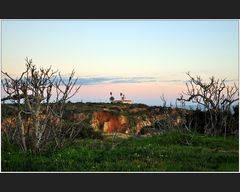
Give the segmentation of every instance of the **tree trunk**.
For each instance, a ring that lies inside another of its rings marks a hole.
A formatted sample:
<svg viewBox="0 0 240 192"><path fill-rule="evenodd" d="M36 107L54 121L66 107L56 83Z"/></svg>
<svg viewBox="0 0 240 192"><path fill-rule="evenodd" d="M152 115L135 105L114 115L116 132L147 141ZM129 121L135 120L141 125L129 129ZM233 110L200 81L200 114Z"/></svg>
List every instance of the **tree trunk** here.
<svg viewBox="0 0 240 192"><path fill-rule="evenodd" d="M21 131L21 141L23 146L23 150L26 151L27 149L26 141L26 137L24 127L21 116L21 112L19 112L18 115L18 127L19 125L18 129L19 127Z"/></svg>

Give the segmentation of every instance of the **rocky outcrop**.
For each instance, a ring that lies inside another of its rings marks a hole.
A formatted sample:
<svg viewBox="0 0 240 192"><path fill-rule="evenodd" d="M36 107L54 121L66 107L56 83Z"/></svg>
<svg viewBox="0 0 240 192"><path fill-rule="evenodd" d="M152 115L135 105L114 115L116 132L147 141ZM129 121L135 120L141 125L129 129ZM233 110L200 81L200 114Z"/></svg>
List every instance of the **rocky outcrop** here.
<svg viewBox="0 0 240 192"><path fill-rule="evenodd" d="M46 118L50 125L57 126L60 124L61 119L58 117L52 115L47 117L46 116L45 114L39 114L38 119L40 123L40 124L45 123L46 119ZM11 128L16 128L18 123L17 118L16 116L12 117L7 117L3 119L2 118L1 127L4 130ZM22 120L25 132L26 133L32 132L34 130L32 130L34 126L33 119L32 119L28 117L24 117L26 118L22 118Z"/></svg>
<svg viewBox="0 0 240 192"><path fill-rule="evenodd" d="M1 125L1 129L4 130L10 127L16 127L16 118L14 117L8 117L3 119L2 118Z"/></svg>
<svg viewBox="0 0 240 192"><path fill-rule="evenodd" d="M114 132L121 132L123 133L128 131L130 127L129 126L129 121L127 117L122 115L118 115L107 111L101 111L99 112L94 112L92 116L91 124L94 129L109 133Z"/></svg>
<svg viewBox="0 0 240 192"><path fill-rule="evenodd" d="M101 111L93 112L91 122L92 127L96 130L109 133L114 132L119 132L126 133L131 131L133 133L140 134L142 129L146 127L151 127L160 130L168 129L175 126L181 126L185 123L185 119L180 115L179 111L173 109L169 109L164 111L160 111L157 107L154 113L155 108L154 107L150 110L146 108L137 108L125 109L124 112L128 115L123 115L122 110L115 110L117 109L115 106L114 111L106 108L102 108L106 110Z"/></svg>
<svg viewBox="0 0 240 192"><path fill-rule="evenodd" d="M150 120L146 119L148 120L141 120L136 123L136 133L139 134L143 128L148 126L152 126L153 124Z"/></svg>
<svg viewBox="0 0 240 192"><path fill-rule="evenodd" d="M190 112L186 110L154 106L152 107L141 104L134 104L130 105L124 104L91 103L78 103L74 104L69 104L64 112L63 120L68 123L65 125L71 125L71 123L79 123L83 122L89 124L96 130L108 133L115 132L127 133L128 132L132 133L141 134L141 130L145 128L151 128L156 129L162 131L174 127L184 127L186 123L186 115ZM16 127L16 116L10 118L6 117L2 119L2 129L10 127ZM49 123L54 126L58 126L61 120L59 117L54 116L50 116L48 119ZM32 127L32 123L26 119L24 123L26 127ZM44 121L46 118L46 114L39 114L40 121Z"/></svg>

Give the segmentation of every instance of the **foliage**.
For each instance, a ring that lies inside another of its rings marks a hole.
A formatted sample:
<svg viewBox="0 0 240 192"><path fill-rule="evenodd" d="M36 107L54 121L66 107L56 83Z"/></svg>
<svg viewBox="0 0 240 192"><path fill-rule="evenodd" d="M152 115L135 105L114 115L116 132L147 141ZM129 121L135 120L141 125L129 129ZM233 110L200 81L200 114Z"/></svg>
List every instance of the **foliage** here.
<svg viewBox="0 0 240 192"><path fill-rule="evenodd" d="M71 133L68 134L71 134L67 137L71 138L73 137L75 139L80 138L85 139L83 138L100 139L102 138L102 133L94 130L92 127L93 126L90 126L88 122L83 122L85 121L78 123L74 123L71 129ZM75 134L75 137L71 136L74 134Z"/></svg>

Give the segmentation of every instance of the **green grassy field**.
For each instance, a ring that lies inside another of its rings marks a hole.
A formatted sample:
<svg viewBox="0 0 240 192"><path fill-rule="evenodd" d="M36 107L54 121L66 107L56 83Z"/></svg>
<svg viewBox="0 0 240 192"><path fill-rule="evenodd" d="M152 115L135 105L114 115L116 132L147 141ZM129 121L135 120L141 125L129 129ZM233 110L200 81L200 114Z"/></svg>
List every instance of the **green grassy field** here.
<svg viewBox="0 0 240 192"><path fill-rule="evenodd" d="M45 171L49 172L54 171L84 172L93 171L116 171L120 172L141 171L167 171L194 171L199 172L204 171L208 172L217 171L222 171L239 172L239 142L237 137L228 137L225 139L222 137L213 137L196 134L189 134L174 132L170 132L162 135L144 138L142 137L136 138L122 139L118 138L116 142L119 144L112 148L112 139L105 136L103 140L99 139L78 139L75 143L55 152L48 152L41 154L33 154L30 152L24 153L17 150L13 147L9 147L2 151L2 171Z"/></svg>

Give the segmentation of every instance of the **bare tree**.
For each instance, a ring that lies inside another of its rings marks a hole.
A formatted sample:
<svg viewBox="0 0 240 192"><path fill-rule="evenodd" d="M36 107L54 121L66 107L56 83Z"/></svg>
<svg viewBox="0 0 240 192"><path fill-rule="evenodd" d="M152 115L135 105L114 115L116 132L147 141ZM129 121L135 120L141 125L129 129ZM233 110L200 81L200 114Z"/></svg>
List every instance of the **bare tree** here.
<svg viewBox="0 0 240 192"><path fill-rule="evenodd" d="M164 95L163 93L161 97L160 95L160 98L162 102L163 107L165 108L166 106L166 100L164 96Z"/></svg>
<svg viewBox="0 0 240 192"><path fill-rule="evenodd" d="M234 86L227 86L225 82L227 80L223 80L215 79L215 77L210 77L210 82L206 83L202 80L200 76L198 76L195 78L191 76L189 72L186 74L188 75L190 79L189 83L186 83L187 88L187 92L183 92L177 100L190 102L197 103L203 107L209 114L208 122L206 122L206 126L205 128L206 132L214 133L218 133L217 125L222 124L223 122L220 117L221 112L223 111L227 111L227 114L230 113L231 105L239 100L238 88L234 82ZM184 94L186 97L188 98L184 98Z"/></svg>
<svg viewBox="0 0 240 192"><path fill-rule="evenodd" d="M161 102L162 100L163 113L164 119L159 121L155 121L156 128L157 127L162 127L167 130L170 130L174 128L175 127L174 123L174 119L172 115L171 116L172 106L168 107L167 106L167 102L163 93L161 97L160 95Z"/></svg>
<svg viewBox="0 0 240 192"><path fill-rule="evenodd" d="M26 71L23 72L20 77L15 79L10 76L7 72L1 72L5 77L2 81L2 85L5 92L8 95L0 100L4 101L9 100L18 105L18 110L16 128L20 135L22 149L26 151L29 147L34 149L36 151L40 151L42 142L44 144L44 139L48 138L50 133L52 132L56 135L54 137L56 140L57 145L59 145L58 140L59 136L56 132L56 124L53 124L58 117L58 132L62 132L63 111L66 101L75 95L80 88L80 86L76 86L76 90L73 90L78 79L73 80L74 74L73 70L70 77L66 80L61 77L59 72L57 76L57 71L53 71L50 67L46 69L42 68L37 69L37 67L32 63L32 59L26 58ZM27 118L32 120L32 127L31 131L27 131L26 124L26 120ZM26 141L30 136L33 141L33 146L28 146ZM55 101L51 101L53 91L55 91L57 95Z"/></svg>

